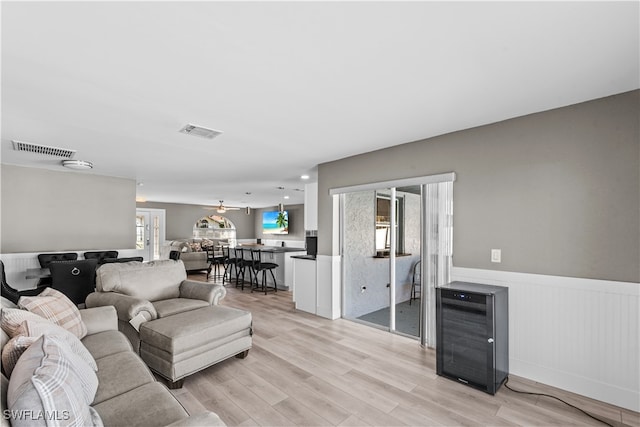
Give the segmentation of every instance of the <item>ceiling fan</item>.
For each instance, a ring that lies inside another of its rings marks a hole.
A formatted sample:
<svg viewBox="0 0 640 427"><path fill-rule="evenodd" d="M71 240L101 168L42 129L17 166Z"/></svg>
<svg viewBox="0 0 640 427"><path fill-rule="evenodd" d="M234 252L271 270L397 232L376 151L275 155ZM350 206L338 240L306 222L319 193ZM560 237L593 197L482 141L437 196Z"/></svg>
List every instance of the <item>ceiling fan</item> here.
<svg viewBox="0 0 640 427"><path fill-rule="evenodd" d="M220 202L218 206L206 209L215 209L217 213L225 213L226 211L233 210L239 210L242 208L238 207L233 207L225 206L222 199Z"/></svg>

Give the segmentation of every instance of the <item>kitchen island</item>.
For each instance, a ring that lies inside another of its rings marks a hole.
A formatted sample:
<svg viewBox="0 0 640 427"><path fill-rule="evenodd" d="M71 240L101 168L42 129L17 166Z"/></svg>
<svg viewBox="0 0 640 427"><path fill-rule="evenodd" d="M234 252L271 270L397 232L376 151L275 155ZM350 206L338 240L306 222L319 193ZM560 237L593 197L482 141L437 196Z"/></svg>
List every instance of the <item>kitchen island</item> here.
<svg viewBox="0 0 640 427"><path fill-rule="evenodd" d="M278 290L291 290L293 287L293 267L292 256L299 256L306 255L306 248L274 246L268 246L256 244L245 244L238 244L238 246L247 249L256 249L260 250L261 256L261 261L278 264L278 266L274 271ZM267 273L267 280L269 284L273 284L271 275ZM248 280L249 276L247 272L244 277ZM259 276L259 282L261 277Z"/></svg>

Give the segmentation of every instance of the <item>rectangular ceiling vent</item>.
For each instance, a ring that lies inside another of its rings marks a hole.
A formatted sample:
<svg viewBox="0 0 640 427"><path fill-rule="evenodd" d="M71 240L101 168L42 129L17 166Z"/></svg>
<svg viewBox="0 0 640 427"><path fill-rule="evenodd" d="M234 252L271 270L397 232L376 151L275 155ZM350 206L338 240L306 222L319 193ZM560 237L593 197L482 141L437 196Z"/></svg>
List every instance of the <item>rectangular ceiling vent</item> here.
<svg viewBox="0 0 640 427"><path fill-rule="evenodd" d="M187 134L201 137L211 139L223 133L220 131L191 124L188 124L182 128L179 132Z"/></svg>
<svg viewBox="0 0 640 427"><path fill-rule="evenodd" d="M70 159L74 157L76 150L74 150L31 143L12 140L14 151L24 151L33 153L65 158Z"/></svg>

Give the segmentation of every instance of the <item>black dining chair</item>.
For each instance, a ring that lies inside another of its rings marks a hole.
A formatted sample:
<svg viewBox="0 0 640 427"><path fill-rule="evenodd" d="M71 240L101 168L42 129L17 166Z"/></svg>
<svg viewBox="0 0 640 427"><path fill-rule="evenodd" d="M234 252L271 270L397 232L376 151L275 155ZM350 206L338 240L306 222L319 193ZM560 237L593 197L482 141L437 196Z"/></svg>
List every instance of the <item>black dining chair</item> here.
<svg viewBox="0 0 640 427"><path fill-rule="evenodd" d="M4 263L0 260L1 280L1 295L9 300L15 304L16 304L21 296L34 296L39 294L46 286L42 287L28 289L22 290L18 290L12 287L7 283L6 278Z"/></svg>
<svg viewBox="0 0 640 427"><path fill-rule="evenodd" d="M97 265L99 266L103 264L112 263L123 263L135 261L136 262L143 262L144 258L140 256L135 256L133 257L109 258L105 258L103 259L101 264Z"/></svg>
<svg viewBox="0 0 640 427"><path fill-rule="evenodd" d="M254 285L250 291L259 290L266 294L270 289L277 293L277 282L273 270L278 267L278 264L269 262L263 262L261 258L261 251L258 249L251 249L251 268L254 274ZM273 288L269 288L267 285L267 279L266 272L269 271L273 280ZM260 285L258 282L258 273L262 273Z"/></svg>
<svg viewBox="0 0 640 427"><path fill-rule="evenodd" d="M412 281L410 294L409 305L411 305L412 300L420 298L421 288L421 261L417 261L414 265L412 271L413 271L412 276Z"/></svg>
<svg viewBox="0 0 640 427"><path fill-rule="evenodd" d="M84 259L96 259L99 265L105 263L105 259L114 259L118 257L119 252L114 250L107 251L92 251L84 252Z"/></svg>
<svg viewBox="0 0 640 427"><path fill-rule="evenodd" d="M64 261L52 261L49 266L52 278L52 288L58 290L67 296L75 305L84 304L86 297L95 290L95 279L96 275L97 259L84 259L86 260Z"/></svg>
<svg viewBox="0 0 640 427"><path fill-rule="evenodd" d="M51 261L58 261L77 260L78 254L74 252L68 253L46 253L38 255L38 260L41 268L49 268ZM37 287L40 288L51 286L52 281L51 277L46 277L39 280Z"/></svg>

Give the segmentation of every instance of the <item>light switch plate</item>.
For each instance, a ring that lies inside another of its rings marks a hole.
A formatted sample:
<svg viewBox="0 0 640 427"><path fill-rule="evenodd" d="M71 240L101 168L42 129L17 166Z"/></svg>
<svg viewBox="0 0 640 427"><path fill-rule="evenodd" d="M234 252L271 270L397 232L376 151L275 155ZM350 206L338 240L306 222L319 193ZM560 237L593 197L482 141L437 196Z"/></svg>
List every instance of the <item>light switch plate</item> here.
<svg viewBox="0 0 640 427"><path fill-rule="evenodd" d="M496 263L501 263L501 249L491 249L491 262Z"/></svg>

